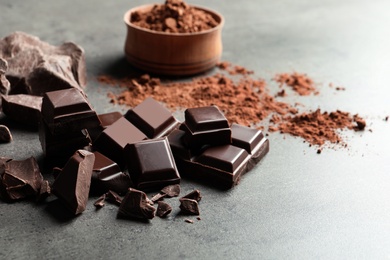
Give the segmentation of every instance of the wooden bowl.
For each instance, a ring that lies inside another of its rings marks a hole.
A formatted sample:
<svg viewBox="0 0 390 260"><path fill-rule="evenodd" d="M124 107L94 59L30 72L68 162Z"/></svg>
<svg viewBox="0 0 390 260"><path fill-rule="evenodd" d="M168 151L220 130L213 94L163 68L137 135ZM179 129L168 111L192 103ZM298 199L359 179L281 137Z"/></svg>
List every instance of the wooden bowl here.
<svg viewBox="0 0 390 260"><path fill-rule="evenodd" d="M222 52L222 46L221 33L224 20L220 14L202 7L194 7L212 15L214 19L218 22L217 26L211 29L194 33L173 33L159 32L143 28L136 26L130 22L131 13L135 11L146 12L151 10L154 4L150 4L133 8L126 12L124 16L124 20L127 27L127 37L125 43L125 53L128 61L134 66L147 72L164 75L186 76L200 73L208 70L212 68L219 62Z"/></svg>

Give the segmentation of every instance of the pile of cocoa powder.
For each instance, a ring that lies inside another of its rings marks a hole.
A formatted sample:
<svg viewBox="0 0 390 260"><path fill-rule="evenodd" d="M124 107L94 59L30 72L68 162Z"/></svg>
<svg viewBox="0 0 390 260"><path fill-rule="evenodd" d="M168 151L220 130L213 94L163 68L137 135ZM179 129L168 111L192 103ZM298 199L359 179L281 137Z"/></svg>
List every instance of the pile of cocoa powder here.
<svg viewBox="0 0 390 260"><path fill-rule="evenodd" d="M132 107L136 106L149 96L163 103L173 111L187 108L212 105L216 105L223 111L230 122L254 127L263 128L267 126L270 132L278 131L305 139L311 145L322 146L327 143L344 144L339 130L350 130L359 131L364 129L366 124L360 116L337 110L333 112L321 112L319 109L313 112L298 113L297 104L293 105L282 101L283 95L272 95L264 79L252 77L253 72L240 66L234 66L226 61L217 65L217 72L209 76L202 76L194 78L190 81L164 82L158 78L154 78L146 74L139 77L133 77L117 79L108 75L99 75L98 80L103 83L124 88L121 94L108 93L111 102ZM295 80L289 80L280 85L283 91L285 85L292 86L299 95L307 95L301 93L319 93L311 79L306 74L293 73L289 75L286 73L275 76L282 82L280 75L284 75L282 79L291 78Z"/></svg>
<svg viewBox="0 0 390 260"><path fill-rule="evenodd" d="M218 23L211 14L187 4L181 0L166 0L164 4L156 4L150 11L146 12L136 11L131 14L130 22L135 25L144 28L160 32L177 33L192 33L207 30L217 26Z"/></svg>

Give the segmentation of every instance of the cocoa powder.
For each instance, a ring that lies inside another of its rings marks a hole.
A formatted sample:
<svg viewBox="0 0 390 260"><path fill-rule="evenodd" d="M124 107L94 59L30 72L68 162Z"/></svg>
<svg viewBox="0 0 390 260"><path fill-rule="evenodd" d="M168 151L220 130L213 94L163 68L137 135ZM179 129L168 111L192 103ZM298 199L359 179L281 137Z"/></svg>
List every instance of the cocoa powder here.
<svg viewBox="0 0 390 260"><path fill-rule="evenodd" d="M235 66L227 62L222 62L217 65L218 72L210 76L198 77L186 82L164 82L158 78L154 78L146 74L139 77L131 77L118 79L107 75L98 76L98 80L103 83L115 86L119 86L124 89L120 94L107 93L112 102L133 107L144 101L146 97L150 96L163 103L173 111L180 109L203 106L216 105L224 112L229 122L260 128L264 128L268 124L269 132L279 132L301 137L312 145L322 146L326 143L343 143L340 133L340 129L359 131L364 129L367 123L357 115L352 116L349 112L338 111L332 112L323 112L319 109L314 112L306 112L298 114L299 103L291 104L280 101L285 95L284 89L277 93L275 98L267 87L264 79L251 77L252 72L240 66ZM290 85L299 93L319 93L315 88L311 79L304 74L292 73L294 80L284 80L287 74L279 74L275 77L279 83L286 82Z"/></svg>
<svg viewBox="0 0 390 260"><path fill-rule="evenodd" d="M297 73L298 72L294 72L292 73L283 73L275 75L274 80L279 83L279 87L281 88L285 85L291 87L293 91L297 92L298 94L302 96L306 96L311 94L315 94L315 95L319 94L314 84L314 81L305 74ZM285 92L283 92L283 96L286 96Z"/></svg>
<svg viewBox="0 0 390 260"><path fill-rule="evenodd" d="M142 12L136 11L131 14L130 22L135 25L147 29L161 32L176 33L191 33L198 32L210 29L218 25L218 22L214 19L212 15L202 10L189 5L181 0L166 0L164 4L156 4L149 12Z"/></svg>

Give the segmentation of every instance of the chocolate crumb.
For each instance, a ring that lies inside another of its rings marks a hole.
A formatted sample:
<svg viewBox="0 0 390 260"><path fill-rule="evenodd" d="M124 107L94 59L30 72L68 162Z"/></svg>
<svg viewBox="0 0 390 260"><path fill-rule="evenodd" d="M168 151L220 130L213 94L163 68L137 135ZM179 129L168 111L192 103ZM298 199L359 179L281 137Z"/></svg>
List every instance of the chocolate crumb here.
<svg viewBox="0 0 390 260"><path fill-rule="evenodd" d="M188 220L187 218L183 220L188 223L192 224L195 222L193 220L189 219Z"/></svg>

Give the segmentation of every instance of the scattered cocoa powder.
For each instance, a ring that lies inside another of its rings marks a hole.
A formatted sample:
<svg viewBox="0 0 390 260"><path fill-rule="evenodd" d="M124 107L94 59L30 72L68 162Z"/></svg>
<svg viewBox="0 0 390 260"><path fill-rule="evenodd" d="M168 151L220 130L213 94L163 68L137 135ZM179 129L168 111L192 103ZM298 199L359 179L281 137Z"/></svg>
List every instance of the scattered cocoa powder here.
<svg viewBox="0 0 390 260"><path fill-rule="evenodd" d="M103 83L120 87L124 89L120 94L107 93L112 102L133 107L144 101L146 97L150 96L163 103L173 111L180 109L203 106L216 105L223 111L230 122L250 126L264 128L265 120L269 118L268 131L273 132L279 132L301 137L311 145L323 146L326 142L344 144L339 131L345 129L358 131L365 129L366 121L357 115L352 116L349 112L338 111L321 113L320 109L314 112L298 114L298 110L293 106L274 97L267 88L265 80L251 77L252 72L239 66L235 66L227 62L222 62L217 65L218 70L214 75L194 78L190 81L164 82L158 78L154 78L146 74L139 77L131 77L118 79L107 75L98 76L98 80ZM293 73L292 79L285 81L286 76L279 76L284 74L278 74L278 83L287 82L299 93L319 92L313 86L312 80L303 74ZM277 94L276 97L283 98L284 94ZM299 103L295 103L295 106L304 106ZM321 148L316 151L321 154Z"/></svg>
<svg viewBox="0 0 390 260"><path fill-rule="evenodd" d="M279 86L282 87L286 85L290 87L301 96L306 96L311 94L315 94L316 95L319 93L315 87L314 82L314 81L305 74L297 73L298 72L294 72L292 73L283 73L275 75L274 80L280 84Z"/></svg>
<svg viewBox="0 0 390 260"><path fill-rule="evenodd" d="M210 29L218 25L218 22L214 19L212 15L202 10L189 5L181 0L166 0L164 4L158 4L154 5L151 11L143 12L136 11L131 14L131 23L137 26L155 31L173 33L189 33L198 32Z"/></svg>
<svg viewBox="0 0 390 260"><path fill-rule="evenodd" d="M277 125L269 128L270 131L279 131L282 133L286 133L304 138L309 144L323 146L327 141L331 143L342 143L343 141L338 131L343 129L363 130L366 124L364 120L357 115L351 116L348 112L343 112L338 110L330 113L326 112L321 113L321 109L317 109L315 112L305 113L293 116L286 116L282 120L276 121Z"/></svg>

